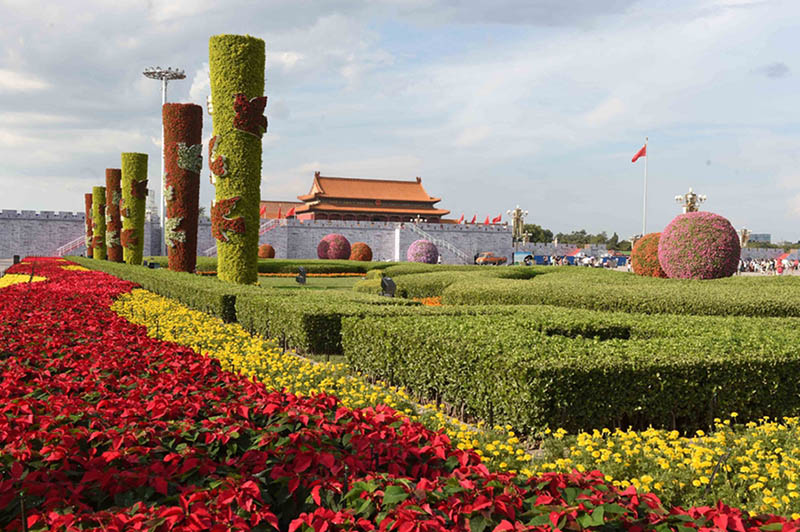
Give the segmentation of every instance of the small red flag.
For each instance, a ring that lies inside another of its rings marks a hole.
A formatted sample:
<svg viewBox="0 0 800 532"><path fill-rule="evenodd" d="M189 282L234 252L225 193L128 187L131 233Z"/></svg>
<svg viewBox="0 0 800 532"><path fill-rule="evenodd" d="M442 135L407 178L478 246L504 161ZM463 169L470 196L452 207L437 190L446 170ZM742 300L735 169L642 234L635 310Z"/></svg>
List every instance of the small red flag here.
<svg viewBox="0 0 800 532"><path fill-rule="evenodd" d="M473 224L475 224L477 219L477 215L475 214L472 219L470 223Z"/></svg>
<svg viewBox="0 0 800 532"><path fill-rule="evenodd" d="M265 205L261 205L260 210L260 218L265 218L266 214L266 207Z"/></svg>
<svg viewBox="0 0 800 532"><path fill-rule="evenodd" d="M490 219L488 215L487 214L485 221L484 220L484 225L489 225L490 221Z"/></svg>
<svg viewBox="0 0 800 532"><path fill-rule="evenodd" d="M291 216L295 216L296 210L296 209L297 208L293 207L287 212L286 217L287 218Z"/></svg>
<svg viewBox="0 0 800 532"><path fill-rule="evenodd" d="M647 153L646 152L647 146L646 144L632 157L632 162L636 162L640 157L646 157Z"/></svg>
<svg viewBox="0 0 800 532"><path fill-rule="evenodd" d="M496 217L492 219L492 223L500 223L502 219L502 214L501 214Z"/></svg>
<svg viewBox="0 0 800 532"><path fill-rule="evenodd" d="M280 205L278 211L277 215L277 219L281 219L281 207Z"/></svg>
<svg viewBox="0 0 800 532"><path fill-rule="evenodd" d="M461 224L464 220L464 215L463 213L459 219L458 218L457 224Z"/></svg>

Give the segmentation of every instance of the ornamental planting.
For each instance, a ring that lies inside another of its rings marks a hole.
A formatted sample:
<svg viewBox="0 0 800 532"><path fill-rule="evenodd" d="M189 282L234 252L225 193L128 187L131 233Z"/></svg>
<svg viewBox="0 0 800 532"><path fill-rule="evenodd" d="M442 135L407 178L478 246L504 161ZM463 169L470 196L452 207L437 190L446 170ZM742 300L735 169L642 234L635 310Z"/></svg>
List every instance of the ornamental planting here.
<svg viewBox="0 0 800 532"><path fill-rule="evenodd" d="M737 232L726 218L713 213L696 211L682 214L676 217L663 231L658 244L658 253L659 263L669 278L695 279L714 279L732 276L737 268L741 251L739 238Z"/></svg>
<svg viewBox="0 0 800 532"><path fill-rule="evenodd" d="M92 215L93 194L89 193L84 194L85 204L85 241L86 255L89 259L93 257L93 238Z"/></svg>
<svg viewBox="0 0 800 532"><path fill-rule="evenodd" d="M661 267L658 258L658 245L661 233L649 233L636 241L632 250L630 259L633 272L638 275L644 276L666 278L667 276Z"/></svg>
<svg viewBox="0 0 800 532"><path fill-rule="evenodd" d="M200 179L200 172L202 168L202 108L194 104L167 103L163 105L162 113L164 132L164 154L166 174L164 196L166 202L165 241L167 248L169 269L175 271L194 272L196 266Z"/></svg>
<svg viewBox="0 0 800 532"><path fill-rule="evenodd" d="M100 260L106 260L107 256L106 251L106 243L105 239L106 233L106 214L105 210L106 196L106 188L101 186L97 186L93 188L92 196L93 200L92 205L92 220L93 236L92 240L93 254L93 258Z"/></svg>
<svg viewBox="0 0 800 532"><path fill-rule="evenodd" d="M362 242L357 242L352 245L349 260L363 261L368 262L372 260L373 256L371 248L366 243Z"/></svg>
<svg viewBox="0 0 800 532"><path fill-rule="evenodd" d="M258 238L260 197L262 136L266 132L267 122L264 112L267 99L264 95L265 45L263 40L242 35L219 35L211 37L209 45L210 54L209 63L213 109L213 136L209 144L209 164L212 184L216 186L215 199L211 209L212 233L217 240L218 273L219 279L242 284L249 284L257 282Z"/></svg>
<svg viewBox="0 0 800 532"><path fill-rule="evenodd" d="M317 249L317 254L320 259L339 259L344 260L350 258L351 248L350 244L345 236L337 233L325 235L319 243Z"/></svg>
<svg viewBox="0 0 800 532"><path fill-rule="evenodd" d="M120 210L120 205L122 197L121 188L121 169L108 168L105 173L106 183L106 237L107 259L113 262L123 262L123 252L121 242L121 234L122 228Z"/></svg>
<svg viewBox="0 0 800 532"><path fill-rule="evenodd" d="M143 257L144 231L144 224L147 190L147 169L148 155L141 153L121 153L122 197L121 219L122 223L121 244L123 248L123 254L124 262L128 264L141 265Z"/></svg>
<svg viewBox="0 0 800 532"><path fill-rule="evenodd" d="M421 239L412 243L407 250L407 260L411 262L418 262L430 264L434 264L438 262L439 255L438 248L431 242L427 240Z"/></svg>

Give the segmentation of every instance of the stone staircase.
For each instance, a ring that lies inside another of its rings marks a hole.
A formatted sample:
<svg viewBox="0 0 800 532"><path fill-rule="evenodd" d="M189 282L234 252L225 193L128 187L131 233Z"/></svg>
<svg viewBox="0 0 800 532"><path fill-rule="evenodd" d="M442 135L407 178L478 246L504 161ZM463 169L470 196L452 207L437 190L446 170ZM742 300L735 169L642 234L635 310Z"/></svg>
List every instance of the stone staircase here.
<svg viewBox="0 0 800 532"><path fill-rule="evenodd" d="M85 237L83 235L57 248L56 253L57 256L62 257L66 255L70 252L80 247L85 245Z"/></svg>

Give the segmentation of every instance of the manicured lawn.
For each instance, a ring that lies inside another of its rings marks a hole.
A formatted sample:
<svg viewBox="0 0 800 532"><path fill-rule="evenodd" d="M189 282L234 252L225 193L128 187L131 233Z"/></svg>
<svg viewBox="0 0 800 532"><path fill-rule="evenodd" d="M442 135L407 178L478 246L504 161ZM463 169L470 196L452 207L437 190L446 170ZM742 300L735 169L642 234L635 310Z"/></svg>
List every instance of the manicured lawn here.
<svg viewBox="0 0 800 532"><path fill-rule="evenodd" d="M286 289L314 290L335 289L350 289L354 284L363 279L360 277L307 277L305 286L298 284L294 277L259 277L259 284L263 287Z"/></svg>

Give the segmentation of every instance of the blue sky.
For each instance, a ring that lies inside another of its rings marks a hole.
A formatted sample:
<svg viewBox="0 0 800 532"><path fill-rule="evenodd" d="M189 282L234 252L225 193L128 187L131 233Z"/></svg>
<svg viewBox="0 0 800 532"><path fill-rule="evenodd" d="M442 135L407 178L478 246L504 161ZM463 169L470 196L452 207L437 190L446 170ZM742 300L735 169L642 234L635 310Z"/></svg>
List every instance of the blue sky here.
<svg viewBox="0 0 800 532"><path fill-rule="evenodd" d="M144 67L156 65L184 68L188 79L170 85L170 100L203 103L207 94L208 36L219 33L247 33L266 39L269 132L264 139L262 198L288 200L307 191L315 169L326 175L411 179L420 175L426 188L454 217L503 213L518 204L531 212L527 220L561 233L581 229L629 236L640 231L643 164L629 161L648 135L650 139L648 231L660 231L680 210L673 197L691 188L710 197L704 208L728 217L736 226L773 234L773 240L800 241L800 122L797 50L800 46L800 2L779 0L638 1L634 0L496 0L492 2L433 0L218 2L202 0L95 2L31 2L0 0L5 25L0 30L0 185L0 209L82 210L82 194L102 181L105 167L118 167L120 151L149 152L152 189L159 187L160 87L140 74ZM200 203L207 206L214 194L204 170ZM204 138L211 136L211 122L206 120Z"/></svg>

